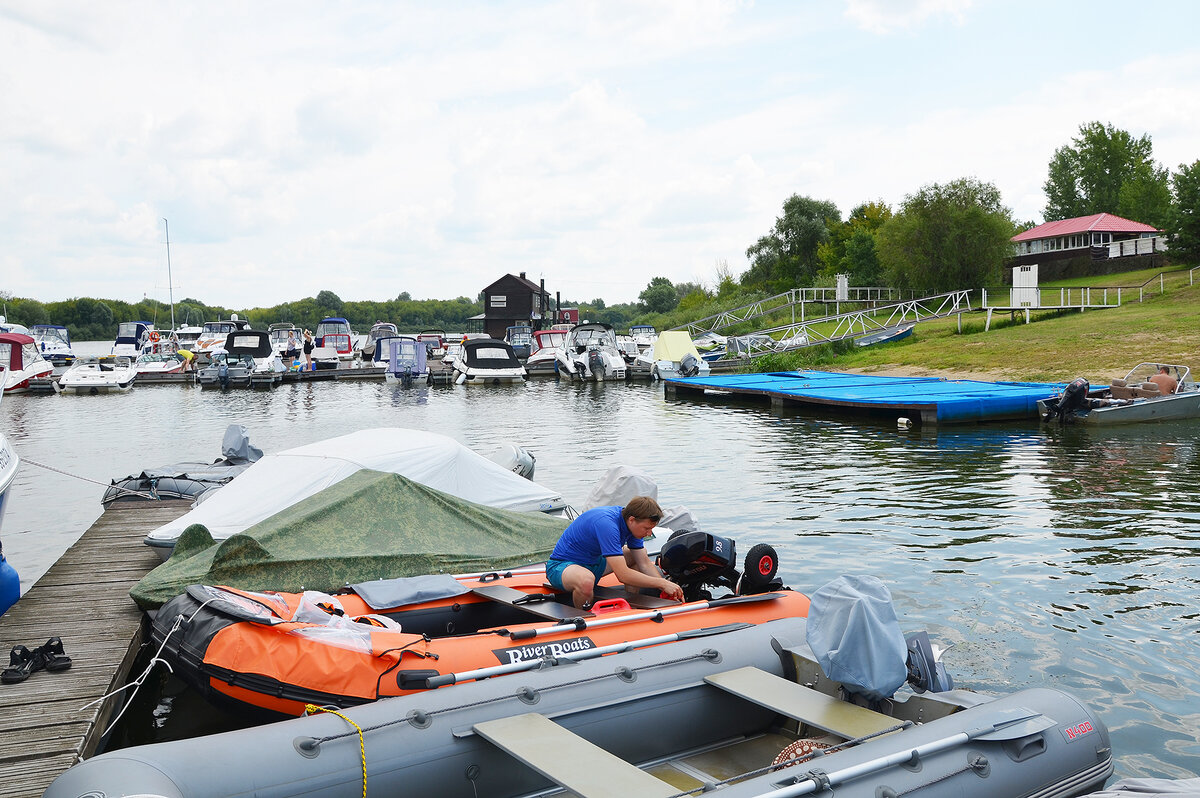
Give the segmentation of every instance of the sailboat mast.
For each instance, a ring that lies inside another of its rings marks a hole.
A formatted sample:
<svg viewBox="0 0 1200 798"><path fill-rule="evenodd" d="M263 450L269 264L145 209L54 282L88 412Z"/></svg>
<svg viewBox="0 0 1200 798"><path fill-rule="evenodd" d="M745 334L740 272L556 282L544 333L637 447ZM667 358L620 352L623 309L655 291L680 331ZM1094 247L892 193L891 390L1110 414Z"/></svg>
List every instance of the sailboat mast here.
<svg viewBox="0 0 1200 798"><path fill-rule="evenodd" d="M173 282L171 274L171 267L169 245L169 225L168 221L164 216L163 220L166 233L166 249L168 265L168 277L169 297L171 309L171 329L173 332L176 328L173 300Z"/></svg>

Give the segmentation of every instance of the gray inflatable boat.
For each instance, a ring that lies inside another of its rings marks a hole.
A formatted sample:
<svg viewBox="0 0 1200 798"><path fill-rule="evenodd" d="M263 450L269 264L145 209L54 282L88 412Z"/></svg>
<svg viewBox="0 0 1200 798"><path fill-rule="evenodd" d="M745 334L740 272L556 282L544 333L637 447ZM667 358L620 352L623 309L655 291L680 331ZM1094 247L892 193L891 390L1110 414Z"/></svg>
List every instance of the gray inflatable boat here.
<svg viewBox="0 0 1200 798"><path fill-rule="evenodd" d="M71 768L48 787L47 798L138 795L183 798L226 796L347 798L412 795L464 798L541 795L564 789L584 798L641 796L672 798L713 790L728 798L774 798L832 792L840 798L894 796L998 798L1075 796L1101 787L1113 771L1108 731L1099 718L1070 695L1051 689L1029 689L996 699L963 690L916 693L909 688L870 707L843 699L844 687L827 676L809 644L808 621L794 618L707 630L675 642L582 660L548 659L535 670L473 681L451 687L229 733L108 752ZM772 767L779 757L793 764L779 769Z"/></svg>

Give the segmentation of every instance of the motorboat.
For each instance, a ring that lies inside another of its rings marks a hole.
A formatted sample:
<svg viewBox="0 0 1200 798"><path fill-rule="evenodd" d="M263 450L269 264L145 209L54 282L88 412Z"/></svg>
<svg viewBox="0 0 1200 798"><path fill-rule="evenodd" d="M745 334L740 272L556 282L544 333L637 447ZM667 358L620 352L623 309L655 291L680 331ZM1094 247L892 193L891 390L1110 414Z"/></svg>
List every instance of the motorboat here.
<svg viewBox="0 0 1200 798"><path fill-rule="evenodd" d="M395 337L399 335L398 326L389 322L378 322L369 330L362 348L363 359L378 362L387 359L387 351L385 347L381 355L377 357L377 342L382 339Z"/></svg>
<svg viewBox="0 0 1200 798"><path fill-rule="evenodd" d="M285 366L289 368L301 356L303 341L302 330L290 322L268 324L268 333L274 349Z"/></svg>
<svg viewBox="0 0 1200 798"><path fill-rule="evenodd" d="M0 429L0 529L2 529L4 516L11 496L10 489L14 483L20 464L20 459L16 451ZM20 594L20 581L18 573L5 557L3 551L2 538L0 538L0 615L4 614L10 607L18 601ZM0 362L0 377L7 377L7 367ZM0 402L4 393L0 392Z"/></svg>
<svg viewBox="0 0 1200 798"><path fill-rule="evenodd" d="M629 336L637 347L639 355L645 355L652 354L655 342L658 338L658 334L655 328L651 325L631 325L629 332Z"/></svg>
<svg viewBox="0 0 1200 798"><path fill-rule="evenodd" d="M1092 388L1087 380L1079 378L1067 385L1059 395L1038 401L1038 407L1044 421L1104 426L1155 421L1200 419L1200 387L1193 380L1188 366L1175 364L1142 363L1129 371L1124 378L1113 379L1108 387ZM1166 368L1175 385L1172 391L1164 393L1156 380L1162 368Z"/></svg>
<svg viewBox="0 0 1200 798"><path fill-rule="evenodd" d="M245 329L250 329L249 322L240 319L236 313L231 315L230 319L210 322L205 322L192 350L200 362L208 362L211 358L212 351L222 347L230 334Z"/></svg>
<svg viewBox="0 0 1200 798"><path fill-rule="evenodd" d="M452 367L454 363L462 354L462 341L447 341L444 347L444 353L441 358L441 361L444 365Z"/></svg>
<svg viewBox="0 0 1200 798"><path fill-rule="evenodd" d="M64 325L36 324L30 328L30 336L35 340L42 355L60 373L74 362L75 356L72 346L69 330Z"/></svg>
<svg viewBox="0 0 1200 798"><path fill-rule="evenodd" d="M445 331L439 328L433 328L421 331L417 336L417 340L426 344L428 358L434 359L443 358L446 353L446 346L448 341L448 337Z"/></svg>
<svg viewBox="0 0 1200 798"><path fill-rule="evenodd" d="M95 394L127 391L133 386L137 375L133 358L126 356L110 356L104 357L82 356L76 358L74 364L53 383L56 391L62 394Z"/></svg>
<svg viewBox="0 0 1200 798"><path fill-rule="evenodd" d="M179 350L176 334L173 330L161 330L151 327L142 333L138 356L147 354L160 355L172 355Z"/></svg>
<svg viewBox="0 0 1200 798"><path fill-rule="evenodd" d="M43 357L34 338L20 333L0 333L0 368L3 368L2 381L3 394L29 392L32 380L49 378L54 370L54 365Z"/></svg>
<svg viewBox="0 0 1200 798"><path fill-rule="evenodd" d="M110 350L110 355L127 357L132 360L140 354L149 332L153 327L152 323L147 321L129 321L120 323L114 343Z"/></svg>
<svg viewBox="0 0 1200 798"><path fill-rule="evenodd" d="M398 383L405 387L410 387L415 383L430 384L430 373L427 364L427 351L425 345L414 337L397 335L378 339L378 346L387 348L386 369L384 373L386 382Z"/></svg>
<svg viewBox="0 0 1200 798"><path fill-rule="evenodd" d="M327 317L318 324L314 333L315 348L325 350L321 355L322 360L326 359L334 353L339 361L348 362L354 359L354 334L349 323L345 318L337 317ZM318 359L314 353L314 360Z"/></svg>
<svg viewBox="0 0 1200 798"><path fill-rule="evenodd" d="M527 325L515 325L507 327L504 340L512 346L514 354L518 359L523 361L529 357L531 350L533 329Z"/></svg>
<svg viewBox="0 0 1200 798"><path fill-rule="evenodd" d="M178 350L185 349L189 351L196 352L197 342L203 331L203 326L190 325L184 324L174 331Z"/></svg>
<svg viewBox="0 0 1200 798"><path fill-rule="evenodd" d="M24 335L30 335L31 331L28 327L8 320L6 316L0 314L0 333L16 333Z"/></svg>
<svg viewBox="0 0 1200 798"><path fill-rule="evenodd" d="M910 323L887 327L859 337L854 339L856 346L863 347L883 343L890 343L908 338L915 328L915 324Z"/></svg>
<svg viewBox="0 0 1200 798"><path fill-rule="evenodd" d="M460 355L453 363L456 384L482 384L495 385L523 383L526 377L526 370L516 356L511 345L505 341L488 338L464 340Z"/></svg>
<svg viewBox="0 0 1200 798"><path fill-rule="evenodd" d="M202 388L259 387L269 388L281 381L286 368L273 347L268 331L245 329L229 334L223 347L211 352L210 363L197 372L197 381Z"/></svg>
<svg viewBox="0 0 1200 798"><path fill-rule="evenodd" d="M147 378L182 373L184 368L184 360L176 354L146 353L138 356L134 363L134 367L138 376Z"/></svg>
<svg viewBox="0 0 1200 798"><path fill-rule="evenodd" d="M760 576L756 558L745 578L733 563L734 541L698 532L677 536L659 557L671 578L686 581L685 591L698 597L680 602L628 591L611 577L595 591L596 602L586 610L571 604L571 594L546 586L544 567L505 569L455 577L436 574L358 582L333 594L314 589L294 592L194 585L159 608L151 631L152 643L175 674L217 704L238 702L285 715L302 715L308 702L341 708L469 681L475 671L539 660L543 651L582 651L655 636L677 634L729 623L752 624L808 614L809 598L774 579L774 550L764 544L753 548L752 556L770 558L769 575ZM421 531L397 531L428 544L414 548L413 557L426 557L446 539L451 550L461 541L452 525L446 536L440 531L432 540ZM700 597L701 587L728 587L720 599ZM179 616L189 619L186 628L175 628ZM546 538L551 549L561 529Z"/></svg>
<svg viewBox="0 0 1200 798"><path fill-rule="evenodd" d="M197 501L209 491L222 487L264 455L262 450L250 443L247 429L243 425L231 424L225 430L222 441L220 457L210 462L183 462L150 468L112 481L100 500L105 509L114 503L136 501L180 500Z"/></svg>
<svg viewBox="0 0 1200 798"><path fill-rule="evenodd" d="M693 342L700 354L702 359L711 363L727 355L727 337L713 331L709 331L694 337Z"/></svg>
<svg viewBox="0 0 1200 798"><path fill-rule="evenodd" d="M611 325L600 323L583 323L574 326L568 334L560 356L560 370L580 379L598 381L627 379L627 363L617 344L615 333Z"/></svg>
<svg viewBox="0 0 1200 798"><path fill-rule="evenodd" d="M545 329L536 331L532 335L531 351L525 362L525 366L528 376L552 376L559 373L559 356L565 343L567 335L567 331Z"/></svg>
<svg viewBox="0 0 1200 798"><path fill-rule="evenodd" d="M575 513L559 493L530 480L525 479L446 436L420 430L390 427L367 429L264 456L236 479L186 514L155 529L144 540L166 560L184 530L193 523L205 526L215 541L221 542L288 508L303 503L317 493L362 469L400 474L423 485L486 506L518 511L573 517Z"/></svg>
<svg viewBox="0 0 1200 798"><path fill-rule="evenodd" d="M700 794L736 798L835 795L839 798L1012 798L1018 796L1064 797L1099 789L1113 772L1112 742L1101 716L1065 691L1037 686L998 696L950 686L926 632L901 633L898 620L872 624L854 637L847 622L820 609L815 595L807 617L785 617L754 624L721 623L604 646L580 642L573 648L533 638L528 649L458 685L325 712L316 699L309 716L214 735L109 751L71 767L48 787L44 798L76 798L83 795L153 795L162 798L214 798L245 793L249 783L259 796L295 795L299 783L308 798L346 798L368 792L373 795L427 794L447 798L510 798L564 793L590 798L621 796L668 798ZM235 603L220 596L212 603L231 618L271 614L274 599L260 596ZM819 628L823 624L852 641L834 668ZM398 667L412 684L420 668L436 669L441 663L413 656ZM607 629L621 628L620 613L581 619L577 640L589 640L588 623L611 621ZM886 675L889 686L868 685L855 671ZM876 663L874 643L884 644L887 662ZM734 610L736 606L692 612L697 617ZM494 646L504 653L509 638L495 634ZM855 620L863 614L850 608L841 614ZM397 651L373 655L400 660ZM867 700L864 689L886 697Z"/></svg>
<svg viewBox="0 0 1200 798"><path fill-rule="evenodd" d="M639 355L639 363L644 367L648 365L652 379L672 379L682 377L708 376L711 371L710 364L701 358L699 353L687 332L682 330L668 330L657 336L650 355Z"/></svg>

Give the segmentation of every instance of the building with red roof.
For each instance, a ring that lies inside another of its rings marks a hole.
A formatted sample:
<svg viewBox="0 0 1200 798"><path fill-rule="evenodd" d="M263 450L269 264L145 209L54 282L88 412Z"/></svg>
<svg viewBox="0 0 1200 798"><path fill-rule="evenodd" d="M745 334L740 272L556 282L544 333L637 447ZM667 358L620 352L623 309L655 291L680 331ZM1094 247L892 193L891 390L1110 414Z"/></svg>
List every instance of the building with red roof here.
<svg viewBox="0 0 1200 798"><path fill-rule="evenodd" d="M1136 239L1156 237L1162 232L1150 225L1130 220L1109 213L1100 213L1082 217L1048 222L1013 236L1011 240L1014 244L1016 257L1023 262L1037 260L1034 256L1044 259L1053 259L1086 256L1104 258L1112 256L1113 244ZM1142 249L1136 246L1129 250L1131 254ZM1118 246L1115 250L1117 255L1124 254Z"/></svg>

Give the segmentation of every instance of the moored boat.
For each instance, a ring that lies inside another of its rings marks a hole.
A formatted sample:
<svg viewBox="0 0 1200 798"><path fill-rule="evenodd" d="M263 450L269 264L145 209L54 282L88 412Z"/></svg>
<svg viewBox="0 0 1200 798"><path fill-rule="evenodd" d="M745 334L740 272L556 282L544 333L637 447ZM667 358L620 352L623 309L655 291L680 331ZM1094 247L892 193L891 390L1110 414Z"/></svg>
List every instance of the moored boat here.
<svg viewBox="0 0 1200 798"><path fill-rule="evenodd" d="M377 349L379 340L396 337L400 334L398 328L395 324L388 322L377 322L368 332L362 347L362 355L364 360L370 360L374 362L380 362L387 359L387 351Z"/></svg>
<svg viewBox="0 0 1200 798"><path fill-rule="evenodd" d="M506 328L504 340L510 344L516 357L522 361L529 357L531 349L533 329L527 325L514 325Z"/></svg>
<svg viewBox="0 0 1200 798"><path fill-rule="evenodd" d="M552 376L559 373L559 356L565 343L567 332L562 330L543 329L533 332L530 354L524 363L528 376Z"/></svg>
<svg viewBox="0 0 1200 798"><path fill-rule="evenodd" d="M1061 423L1081 423L1094 426L1105 426L1153 421L1200 419L1200 387L1193 381L1189 366L1174 364L1142 363L1129 371L1124 378L1114 379L1109 386L1092 389L1087 380L1079 378L1067 385L1059 395L1038 401L1038 408L1044 421L1057 421Z"/></svg>
<svg viewBox="0 0 1200 798"><path fill-rule="evenodd" d="M4 516L10 499L10 489L14 483L20 463L20 457L0 429L0 528L2 528ZM0 615L7 611L20 597L20 580L15 568L8 562L3 553L2 537L0 537ZM7 372L5 365L0 362L0 378L5 377ZM0 402L4 395L0 392Z"/></svg>
<svg viewBox="0 0 1200 798"><path fill-rule="evenodd" d="M46 324L36 324L31 327L30 334L38 345L39 350L44 358L49 361L57 372L61 373L74 362L75 356L72 346L69 330L65 326Z"/></svg>
<svg viewBox="0 0 1200 798"><path fill-rule="evenodd" d="M22 393L30 391L31 380L49 378L54 370L53 364L42 356L33 337L18 333L0 333L0 377L0 386L4 393Z"/></svg>
<svg viewBox="0 0 1200 798"><path fill-rule="evenodd" d="M410 387L416 382L427 384L430 382L430 373L427 363L427 350L424 344L410 336L394 335L378 339L376 344L381 350L386 348L386 369L384 373L386 382L399 383L405 387Z"/></svg>
<svg viewBox="0 0 1200 798"><path fill-rule="evenodd" d="M651 354L638 356L644 369L647 365L652 379L671 379L681 377L708 376L712 369L707 361L703 360L687 332L682 330L668 330L657 336Z"/></svg>
<svg viewBox="0 0 1200 798"><path fill-rule="evenodd" d="M562 371L585 381L625 380L627 376L627 365L622 351L618 348L615 332L610 324L599 323L585 323L574 326L569 332L560 355L560 366Z"/></svg>
<svg viewBox="0 0 1200 798"><path fill-rule="evenodd" d="M94 394L128 391L133 385L137 376L133 359L126 356L108 356L103 358L85 356L76 358L74 364L53 383L55 390L61 394Z"/></svg>
<svg viewBox="0 0 1200 798"><path fill-rule="evenodd" d="M286 369L272 345L268 331L246 329L228 334L225 344L221 349L211 352L211 362L197 373L197 381L202 388L257 387L269 388L281 381Z"/></svg>
<svg viewBox="0 0 1200 798"><path fill-rule="evenodd" d="M348 362L354 359L354 333L347 319L340 317L328 317L319 322L314 333L315 347L324 352L319 358L314 353L314 360L323 360L330 356L336 357L338 361Z"/></svg>
<svg viewBox="0 0 1200 798"><path fill-rule="evenodd" d="M456 373L455 384L486 384L490 385L513 384L524 382L526 375L525 369L516 356L511 345L504 341L488 338L466 339L462 344L462 350L452 365Z"/></svg>
<svg viewBox="0 0 1200 798"><path fill-rule="evenodd" d="M153 327L152 322L144 321L137 321L121 322L118 326L117 334L109 355L127 357L134 360L141 351L142 347L146 340L149 332Z"/></svg>
<svg viewBox="0 0 1200 798"><path fill-rule="evenodd" d="M374 795L425 794L461 798L545 795L560 789L585 798L628 796L666 798L700 793L739 798L830 794L845 798L959 798L1066 797L1098 789L1114 770L1108 730L1096 713L1063 691L1035 687L1001 697L946 688L929 669L923 634L884 630L891 688L871 706L847 667L831 675L815 621L786 617L755 624L725 624L623 645L619 651L547 649L514 674L358 706L238 731L105 753L66 771L45 793L46 798L75 798L87 794L204 798L243 794L249 782L258 796L293 796L299 783L311 798L351 798L367 790ZM852 661L871 668L873 638L859 640ZM832 616L835 633L848 627ZM430 663L412 659L414 669Z"/></svg>
<svg viewBox="0 0 1200 798"><path fill-rule="evenodd" d="M231 315L230 319L204 323L200 335L196 338L192 350L199 362L209 362L212 350L222 347L230 334L250 327L248 322L239 318L236 313Z"/></svg>

